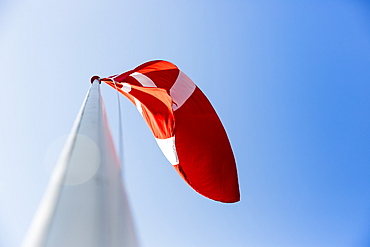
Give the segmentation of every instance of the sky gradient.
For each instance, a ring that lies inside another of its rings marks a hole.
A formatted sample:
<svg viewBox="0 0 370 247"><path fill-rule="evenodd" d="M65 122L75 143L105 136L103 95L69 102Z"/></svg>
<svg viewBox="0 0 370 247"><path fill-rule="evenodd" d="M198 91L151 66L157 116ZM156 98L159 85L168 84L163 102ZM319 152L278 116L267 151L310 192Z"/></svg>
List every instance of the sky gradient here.
<svg viewBox="0 0 370 247"><path fill-rule="evenodd" d="M107 76L127 71L146 61L160 59L171 61L187 74L205 93L220 116L231 142L237 162L241 194L241 202L229 205L215 202L199 195L183 182L160 151L149 129L134 106L121 96L124 137L124 179L141 247L217 247L221 246L242 247L311 247L367 247L370 243L370 3L361 0L312 1L202 1L190 0L166 1L108 1L16 0L0 2L0 73L2 78L0 104L0 247L19 247L45 190L54 164L90 85L88 80L94 75ZM112 131L118 144L117 94L105 84L101 87Z"/></svg>

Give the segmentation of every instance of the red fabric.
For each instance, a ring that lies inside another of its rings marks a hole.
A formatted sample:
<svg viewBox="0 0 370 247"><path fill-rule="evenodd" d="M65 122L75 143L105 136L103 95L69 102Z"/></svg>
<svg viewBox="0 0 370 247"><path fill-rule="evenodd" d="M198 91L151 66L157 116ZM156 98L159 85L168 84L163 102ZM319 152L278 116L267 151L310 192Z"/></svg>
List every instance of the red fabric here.
<svg viewBox="0 0 370 247"><path fill-rule="evenodd" d="M193 188L201 194L212 199L223 202L235 202L240 200L236 166L233 153L226 133L221 122L212 106L206 97L198 87L192 95L181 108L175 111L176 127L176 145L178 156L180 163L176 169Z"/></svg>
<svg viewBox="0 0 370 247"><path fill-rule="evenodd" d="M159 88L153 88L141 87L133 85L131 90L128 94L120 89L121 85L117 84L117 90L130 99L133 104L136 104L134 98L138 99L141 103L142 115L152 132L155 137L159 139L166 139L174 136L175 123L174 116L171 105L172 105L172 101L166 90ZM106 81L111 87L116 88L113 82L109 81Z"/></svg>
<svg viewBox="0 0 370 247"><path fill-rule="evenodd" d="M180 73L179 69L170 62L159 60L145 63L132 70L119 75L101 79L114 88L117 86L118 90L127 97L135 104L135 98L141 103L142 115L156 138L161 139L166 139L170 137L175 137L175 145L179 162L174 167L183 179L194 189L199 193L213 200L230 203L239 201L240 197L236 165L233 153L225 130L217 114L209 101L199 88L195 86L194 90L182 105L176 110L172 109L172 98L170 92ZM131 75L135 72L140 73L151 79L157 87L143 87L137 79ZM122 83L127 83L131 85L131 91L127 93L121 90Z"/></svg>

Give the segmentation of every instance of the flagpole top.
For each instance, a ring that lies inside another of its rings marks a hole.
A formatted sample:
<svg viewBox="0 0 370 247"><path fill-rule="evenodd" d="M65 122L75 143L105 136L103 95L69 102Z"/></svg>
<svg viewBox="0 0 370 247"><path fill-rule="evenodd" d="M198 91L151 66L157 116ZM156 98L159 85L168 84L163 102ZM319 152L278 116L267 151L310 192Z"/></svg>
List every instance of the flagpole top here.
<svg viewBox="0 0 370 247"><path fill-rule="evenodd" d="M96 75L92 76L90 80L90 81L92 85L94 81L97 80L99 81L99 84L101 84L100 77Z"/></svg>

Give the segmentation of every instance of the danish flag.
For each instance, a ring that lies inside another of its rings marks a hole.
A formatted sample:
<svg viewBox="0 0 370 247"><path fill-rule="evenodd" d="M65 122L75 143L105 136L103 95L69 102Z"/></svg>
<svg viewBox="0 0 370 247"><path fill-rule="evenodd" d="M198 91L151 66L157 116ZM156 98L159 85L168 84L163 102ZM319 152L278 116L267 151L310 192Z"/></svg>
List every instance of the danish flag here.
<svg viewBox="0 0 370 247"><path fill-rule="evenodd" d="M151 130L158 144L165 156L184 180L197 192L211 199L222 202L231 203L239 201L240 197L236 164L231 146L224 128L216 112L207 98L188 76L172 63L160 59L142 64L134 69L118 75L100 79L127 97L137 108Z"/></svg>

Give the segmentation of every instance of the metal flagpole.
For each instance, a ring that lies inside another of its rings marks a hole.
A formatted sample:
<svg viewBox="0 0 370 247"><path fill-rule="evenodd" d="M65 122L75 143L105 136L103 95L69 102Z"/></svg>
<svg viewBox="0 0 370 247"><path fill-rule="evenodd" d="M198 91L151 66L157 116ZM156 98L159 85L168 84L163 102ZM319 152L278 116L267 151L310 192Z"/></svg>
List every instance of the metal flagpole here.
<svg viewBox="0 0 370 247"><path fill-rule="evenodd" d="M120 162L116 153L106 116L105 110L100 92L100 81L93 76L92 83L59 159L43 199L32 223L29 231L23 243L23 247L122 247L134 247L138 246L127 199L122 181Z"/></svg>

